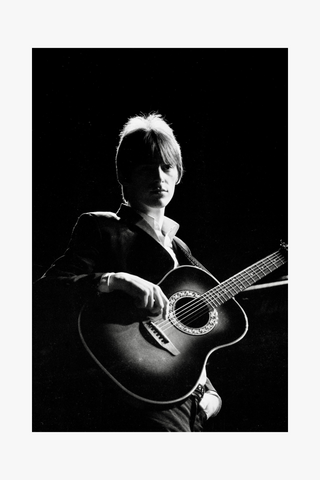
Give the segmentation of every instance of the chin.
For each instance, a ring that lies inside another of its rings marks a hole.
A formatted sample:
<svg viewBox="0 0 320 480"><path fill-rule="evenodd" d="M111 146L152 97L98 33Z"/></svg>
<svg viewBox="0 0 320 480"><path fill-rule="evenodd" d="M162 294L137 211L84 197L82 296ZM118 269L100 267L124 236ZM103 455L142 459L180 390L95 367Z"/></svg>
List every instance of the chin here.
<svg viewBox="0 0 320 480"><path fill-rule="evenodd" d="M165 196L157 198L151 197L145 198L141 200L141 203L150 208L157 209L161 209L166 207L170 202L172 198L172 196L166 195Z"/></svg>
<svg viewBox="0 0 320 480"><path fill-rule="evenodd" d="M160 200L156 202L154 202L153 208L165 208L169 203L171 199L169 200L167 199L163 200L165 199L161 200Z"/></svg>

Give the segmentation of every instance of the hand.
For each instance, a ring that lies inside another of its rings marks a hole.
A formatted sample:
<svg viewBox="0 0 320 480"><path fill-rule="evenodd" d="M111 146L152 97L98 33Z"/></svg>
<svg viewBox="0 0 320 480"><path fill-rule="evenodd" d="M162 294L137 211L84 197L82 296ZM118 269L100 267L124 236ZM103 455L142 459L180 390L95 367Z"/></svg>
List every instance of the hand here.
<svg viewBox="0 0 320 480"><path fill-rule="evenodd" d="M152 283L138 276L123 272L118 272L112 274L109 279L108 290L107 290L103 283L99 287L99 291L102 292L106 291L110 292L116 290L120 290L125 292L135 299L135 303L138 308L145 308L149 310L152 315L157 315L162 314L165 319L168 314L169 301L159 286Z"/></svg>
<svg viewBox="0 0 320 480"><path fill-rule="evenodd" d="M208 393L204 393L203 397L199 403L200 406L202 407L206 414L208 419L212 416L216 416L217 415L221 408L221 400L219 396L213 395Z"/></svg>

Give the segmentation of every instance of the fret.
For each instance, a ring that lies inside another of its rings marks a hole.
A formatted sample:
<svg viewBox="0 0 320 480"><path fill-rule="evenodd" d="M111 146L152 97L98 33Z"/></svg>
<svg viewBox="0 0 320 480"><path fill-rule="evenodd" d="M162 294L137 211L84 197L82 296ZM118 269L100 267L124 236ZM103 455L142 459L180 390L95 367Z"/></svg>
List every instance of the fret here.
<svg viewBox="0 0 320 480"><path fill-rule="evenodd" d="M235 283L237 282L232 282L229 287L230 291L233 295L234 296L239 293L239 286Z"/></svg>
<svg viewBox="0 0 320 480"><path fill-rule="evenodd" d="M247 277L241 278L243 277L243 273L241 272L236 276L239 277L238 280L243 288L244 289L250 286L251 285L250 282L245 278Z"/></svg>
<svg viewBox="0 0 320 480"><path fill-rule="evenodd" d="M217 299L220 305L221 304L225 302L223 301L225 301L229 300L230 296L229 297L229 292L225 291L223 286L224 284L222 283L216 287L216 293ZM220 303L220 300L222 300L222 302Z"/></svg>
<svg viewBox="0 0 320 480"><path fill-rule="evenodd" d="M259 261L230 278L226 280L204 294L203 297L207 297L208 302L215 307L221 305L232 298L239 293L244 290L282 265L287 261L279 249L278 251Z"/></svg>
<svg viewBox="0 0 320 480"><path fill-rule="evenodd" d="M202 295L202 298L214 308L215 308L222 304L224 302L220 302L219 304L219 299L218 295L214 293L214 289L212 289Z"/></svg>

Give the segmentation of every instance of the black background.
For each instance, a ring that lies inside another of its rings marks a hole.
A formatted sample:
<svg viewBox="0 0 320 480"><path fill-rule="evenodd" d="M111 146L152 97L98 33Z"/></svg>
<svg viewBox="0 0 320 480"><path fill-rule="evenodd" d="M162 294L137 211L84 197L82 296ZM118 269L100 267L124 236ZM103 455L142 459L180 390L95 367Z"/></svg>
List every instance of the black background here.
<svg viewBox="0 0 320 480"><path fill-rule="evenodd" d="M33 49L33 261L35 278L42 274L66 247L75 221L82 212L98 210L116 211L121 201L120 190L115 177L114 160L120 129L129 116L156 111L163 115L172 126L181 146L186 173L166 213L181 224L179 236L187 242L194 254L221 281L277 249L280 239L287 240L288 49L188 49ZM210 378L223 397L224 405L212 428L217 431L287 431L287 311L285 286L242 295L240 300L248 314L250 326L247 336L236 345L212 354L208 369ZM286 274L286 268L282 268L265 280L271 281Z"/></svg>

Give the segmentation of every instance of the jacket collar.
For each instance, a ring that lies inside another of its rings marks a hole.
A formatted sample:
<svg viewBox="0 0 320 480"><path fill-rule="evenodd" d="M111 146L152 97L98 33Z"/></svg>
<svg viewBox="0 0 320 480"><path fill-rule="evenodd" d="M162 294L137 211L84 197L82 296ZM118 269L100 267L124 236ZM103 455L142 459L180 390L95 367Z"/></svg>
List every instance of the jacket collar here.
<svg viewBox="0 0 320 480"><path fill-rule="evenodd" d="M119 209L116 214L123 220L137 225L142 222L147 222L152 229L152 222L148 220L142 215L137 212L127 205L122 203ZM165 234L169 234L171 241L175 235L180 227L178 223L167 217L164 217L163 229Z"/></svg>
<svg viewBox="0 0 320 480"><path fill-rule="evenodd" d="M116 213L123 221L127 221L134 224L138 223L142 218L139 214L130 207L127 205L122 203L119 209Z"/></svg>

